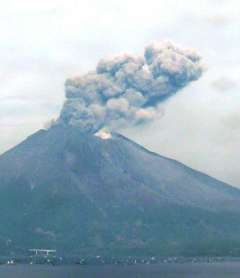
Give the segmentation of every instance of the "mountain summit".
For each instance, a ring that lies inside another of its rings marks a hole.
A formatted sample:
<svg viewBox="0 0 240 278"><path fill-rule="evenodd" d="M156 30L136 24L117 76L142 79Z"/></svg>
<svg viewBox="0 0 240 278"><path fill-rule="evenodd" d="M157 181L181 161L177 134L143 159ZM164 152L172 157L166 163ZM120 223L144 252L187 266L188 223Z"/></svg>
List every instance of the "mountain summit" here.
<svg viewBox="0 0 240 278"><path fill-rule="evenodd" d="M77 127L58 125L46 130L41 130L29 137L23 142L0 157L0 249L3 254L10 252L22 252L30 248L53 248L65 254L142 255L191 255L214 254L238 254L240 246L240 191L226 184L188 167L178 162L153 153L119 134L114 133L102 136L84 133Z"/></svg>

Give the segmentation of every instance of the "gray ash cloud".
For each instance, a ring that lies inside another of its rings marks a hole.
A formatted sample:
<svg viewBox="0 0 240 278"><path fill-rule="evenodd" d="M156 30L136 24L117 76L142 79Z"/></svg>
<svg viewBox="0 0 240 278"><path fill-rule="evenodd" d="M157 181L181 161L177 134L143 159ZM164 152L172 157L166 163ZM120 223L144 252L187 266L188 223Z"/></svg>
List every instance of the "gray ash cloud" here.
<svg viewBox="0 0 240 278"><path fill-rule="evenodd" d="M201 58L194 50L186 49L182 49L170 42L152 43L146 47L143 56L137 56L126 54L107 59L100 60L95 70L84 75L66 80L65 86L66 94L66 100L62 109L58 122L62 124L77 126L81 128L84 132L95 132L104 127L115 130L121 127L143 124L152 120L158 116L160 112L158 104L179 91L188 84L197 79L202 75L203 69Z"/></svg>

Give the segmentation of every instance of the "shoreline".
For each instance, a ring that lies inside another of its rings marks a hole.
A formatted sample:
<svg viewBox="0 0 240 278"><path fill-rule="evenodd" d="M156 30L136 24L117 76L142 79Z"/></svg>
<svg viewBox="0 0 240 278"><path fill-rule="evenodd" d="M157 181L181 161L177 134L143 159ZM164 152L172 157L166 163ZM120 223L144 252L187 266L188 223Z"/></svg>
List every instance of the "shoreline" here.
<svg viewBox="0 0 240 278"><path fill-rule="evenodd" d="M38 265L61 266L97 266L101 265L105 266L109 265L110 266L118 265L120 266L143 265L166 264L194 264L203 263L207 264L240 262L240 257L233 257L229 256L223 257L217 256L209 257L211 256L197 257L156 257L142 258L138 257L116 258L106 258L98 256L96 257L86 257L88 258L80 257L49 257L51 256L39 257L35 256L29 257L14 256L10 257L0 257L0 266L31 265Z"/></svg>

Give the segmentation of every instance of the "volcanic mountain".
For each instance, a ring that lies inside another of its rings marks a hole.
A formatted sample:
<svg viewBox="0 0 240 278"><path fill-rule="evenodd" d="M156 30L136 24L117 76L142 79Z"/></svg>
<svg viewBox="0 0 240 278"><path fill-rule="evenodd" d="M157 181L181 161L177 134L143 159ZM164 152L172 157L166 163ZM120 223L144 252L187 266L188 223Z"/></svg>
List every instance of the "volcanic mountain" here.
<svg viewBox="0 0 240 278"><path fill-rule="evenodd" d="M41 130L29 137L23 142L0 157L0 253L5 254L11 252L22 253L31 248L53 248L64 254L105 255L202 255L234 255L240 253L240 191L226 184L188 167L174 160L166 158L151 152L121 135L116 133L103 139L92 134L84 133L76 127L57 125L47 130Z"/></svg>

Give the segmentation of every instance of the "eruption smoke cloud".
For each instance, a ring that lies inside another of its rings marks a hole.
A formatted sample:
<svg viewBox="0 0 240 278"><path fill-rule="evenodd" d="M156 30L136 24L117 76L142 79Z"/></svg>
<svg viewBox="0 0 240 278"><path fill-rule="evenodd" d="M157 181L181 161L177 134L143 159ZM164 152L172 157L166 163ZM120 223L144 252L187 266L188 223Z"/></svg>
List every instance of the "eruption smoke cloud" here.
<svg viewBox="0 0 240 278"><path fill-rule="evenodd" d="M126 54L108 59L100 60L95 70L79 77L68 79L65 84L66 94L66 99L60 115L59 122L63 124L78 126L85 132L95 132L104 127L115 129L121 127L141 124L152 120L159 115L158 104L167 98L173 95L192 81L196 80L201 76L203 69L200 56L195 51L187 49L181 49L170 42L163 42L159 43L153 43L145 48L144 56L140 57Z"/></svg>

